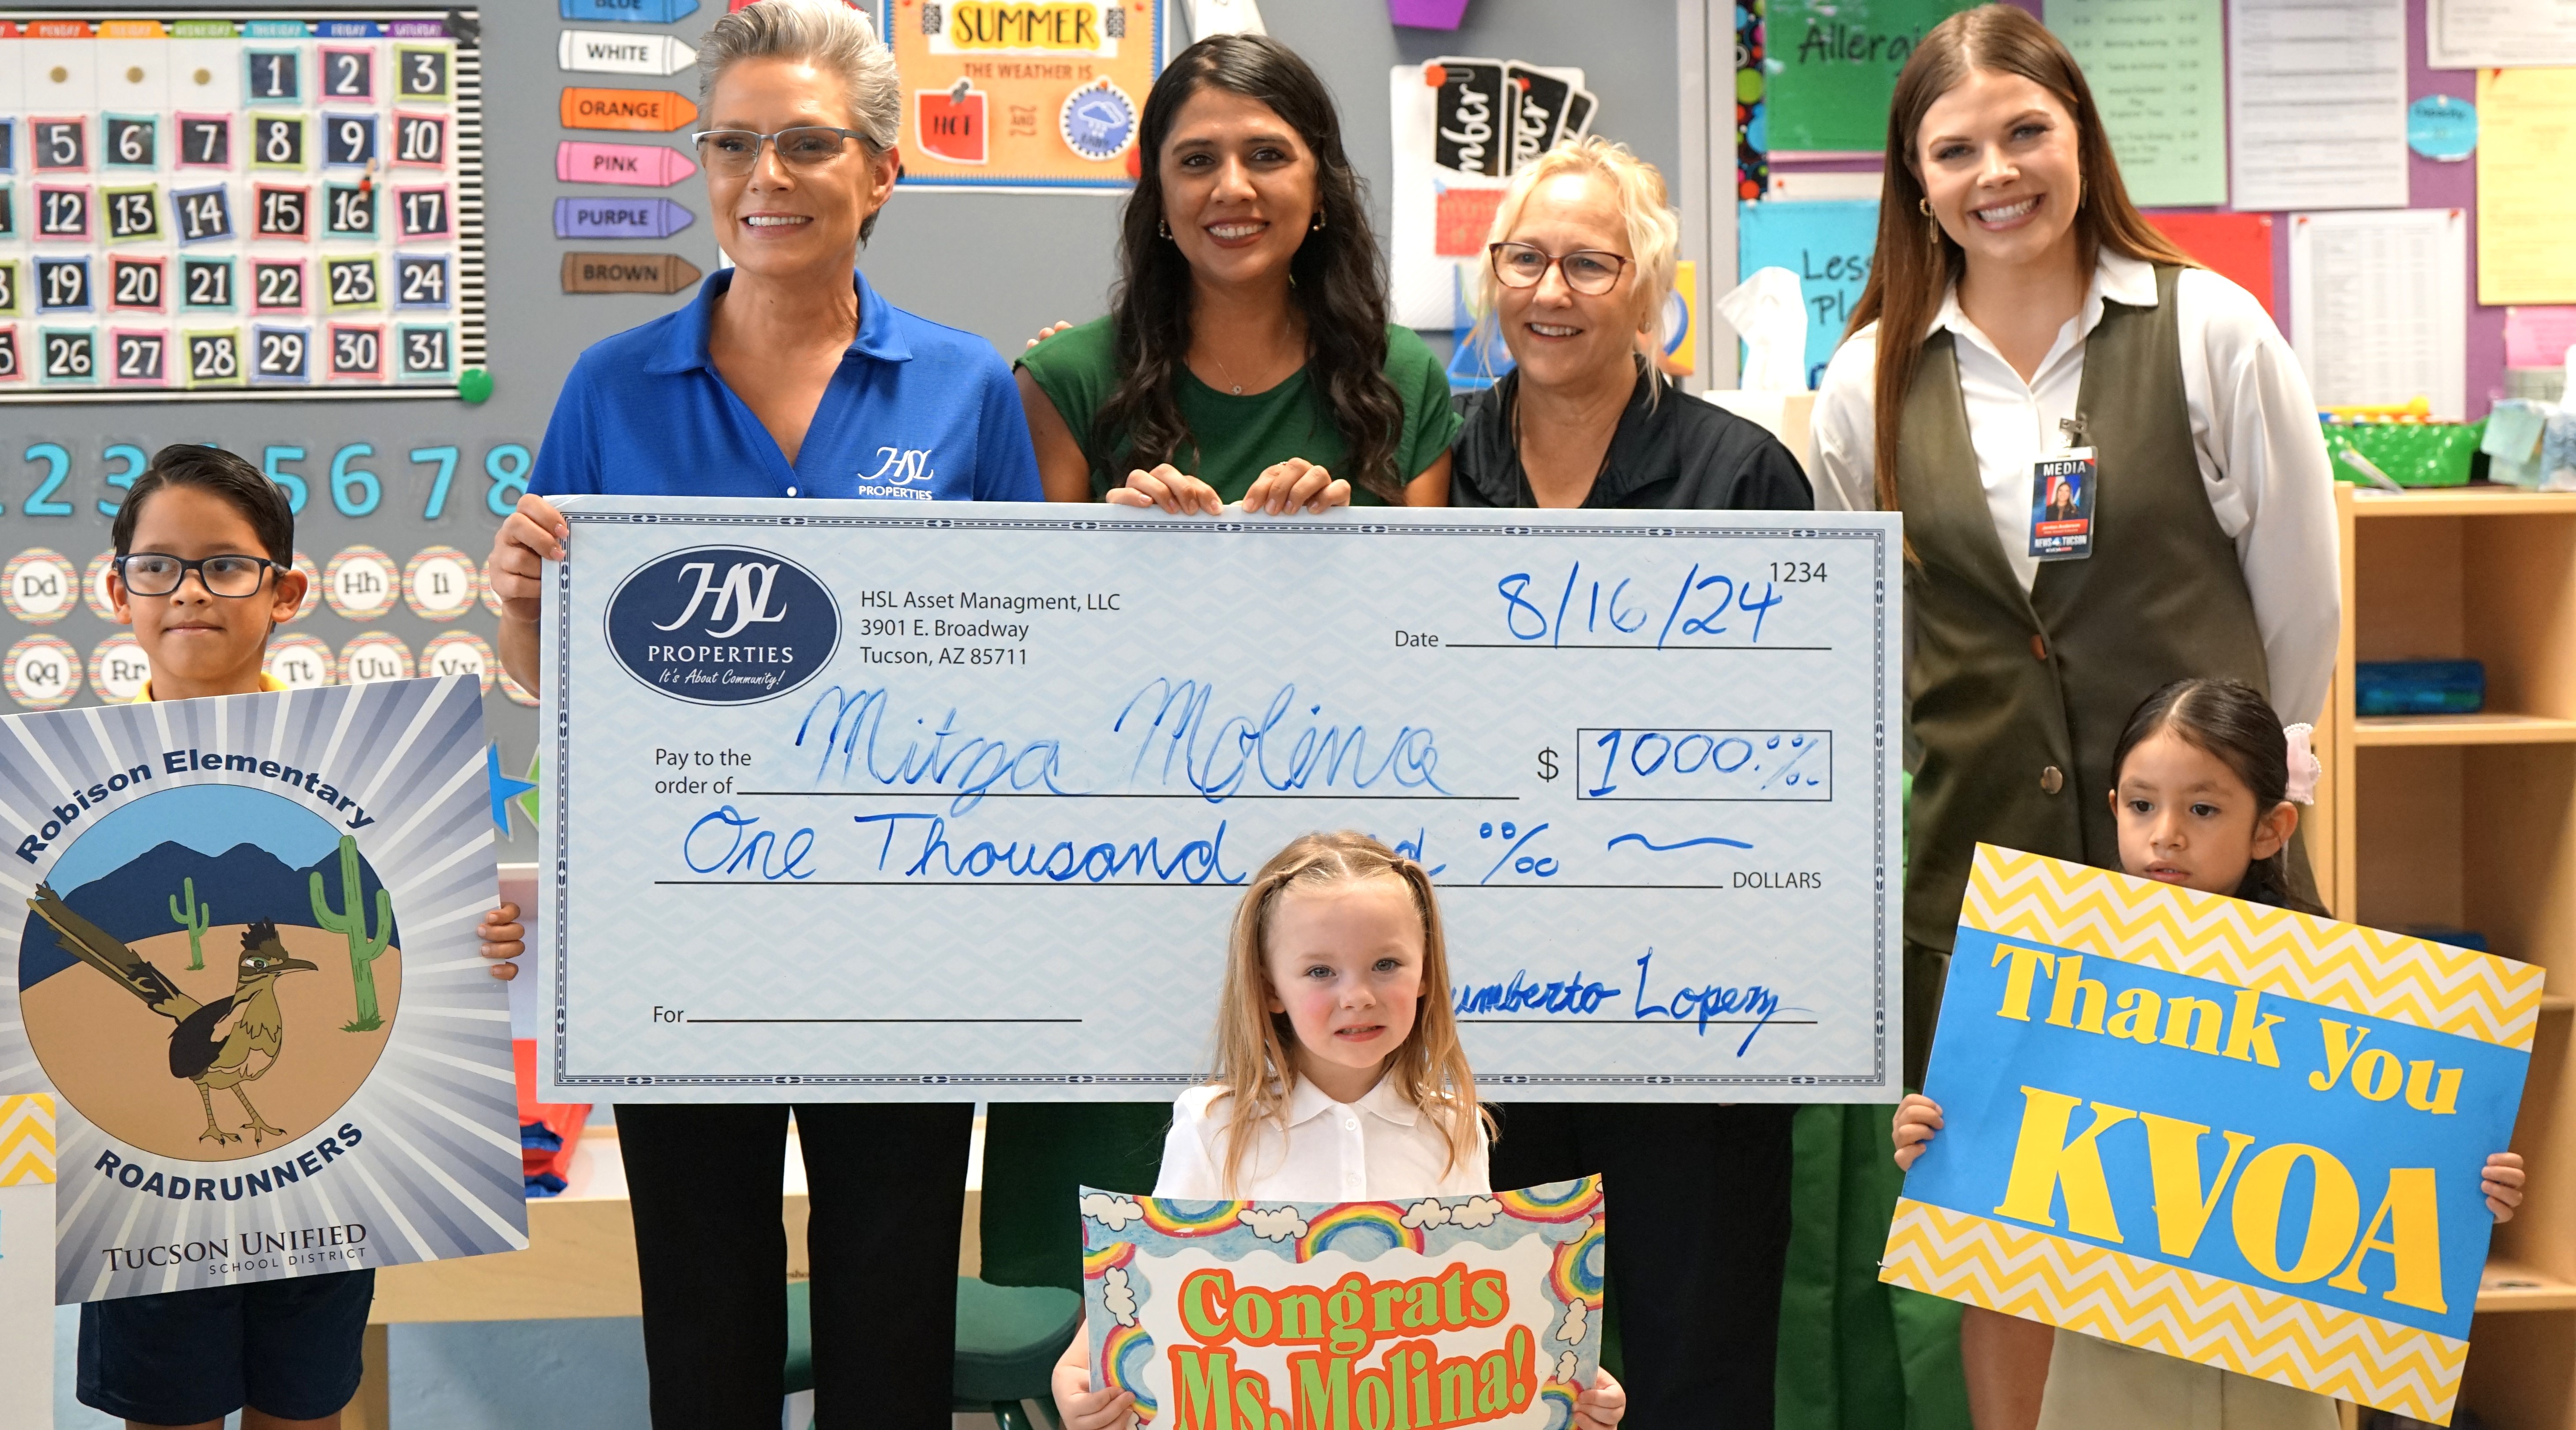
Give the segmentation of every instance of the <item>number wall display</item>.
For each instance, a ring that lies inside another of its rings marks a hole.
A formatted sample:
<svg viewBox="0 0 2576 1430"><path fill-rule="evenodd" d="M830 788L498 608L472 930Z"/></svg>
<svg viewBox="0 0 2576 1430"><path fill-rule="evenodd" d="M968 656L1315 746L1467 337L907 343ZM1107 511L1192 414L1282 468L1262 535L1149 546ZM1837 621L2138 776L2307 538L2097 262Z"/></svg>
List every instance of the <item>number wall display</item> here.
<svg viewBox="0 0 2576 1430"><path fill-rule="evenodd" d="M460 372L485 364L480 59L450 31L479 26L479 11L390 8L347 19L316 11L171 8L152 18L0 8L0 402L213 400L455 393Z"/></svg>
<svg viewBox="0 0 2576 1430"><path fill-rule="evenodd" d="M491 525L513 511L534 469L532 449L516 442L425 446L388 432L367 440L326 442L297 436L242 450L284 493L300 521L292 567L306 582L302 605L270 644L266 671L293 689L429 675L477 675L483 690L533 710L537 698L501 672L493 645L500 608L481 567ZM0 445L0 711L133 701L149 677L149 662L135 637L118 624L108 529L150 458L141 444L60 434ZM333 325L334 337L375 336L376 328ZM338 361L318 340L309 361Z"/></svg>

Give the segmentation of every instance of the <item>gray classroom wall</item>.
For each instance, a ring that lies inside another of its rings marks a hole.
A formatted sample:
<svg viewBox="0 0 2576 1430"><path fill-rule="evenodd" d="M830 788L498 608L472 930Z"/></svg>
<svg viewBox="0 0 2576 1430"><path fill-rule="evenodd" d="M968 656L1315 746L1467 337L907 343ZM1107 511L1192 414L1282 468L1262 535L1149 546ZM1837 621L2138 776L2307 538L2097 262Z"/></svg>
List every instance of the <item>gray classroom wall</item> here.
<svg viewBox="0 0 2576 1430"><path fill-rule="evenodd" d="M708 270L717 262L698 179L664 190L699 216L693 227L665 241L556 240L551 200L568 193L639 194L557 182L552 157L559 138L652 139L560 129L557 96L567 82L652 88L644 77L562 75L555 66L556 7L539 0L486 0L483 29L490 400L478 407L451 400L0 405L0 556L41 544L83 563L108 545L104 449L206 440L257 459L269 444L300 446L311 497L299 518L298 547L319 563L353 542L374 545L401 561L426 545L449 544L481 558L500 519L487 509L483 456L498 443L538 446L564 373L588 343L681 306L690 295L566 295L559 291L559 256L568 249L676 252ZM1391 153L1386 88L1389 67L1456 53L1582 67L1602 106L1594 126L1663 168L1682 197L1681 87L1675 0L1472 0L1460 31L1395 30L1382 0L1263 0L1266 27L1312 62L1339 98L1349 153L1371 186L1371 215L1385 233ZM871 282L904 309L979 334L1010 354L1047 321L1097 316L1112 278L1118 199L1098 196L898 192L862 262ZM342 517L324 494L332 453L352 442L368 442L385 494L375 513ZM42 470L18 460L30 443L58 441L72 453L71 518L30 518L18 511ZM485 709L510 774L528 767L536 715L493 690ZM430 473L405 459L411 449L453 444L463 450L445 512L436 523L421 519ZM494 620L483 608L448 626L427 621L402 608L368 624L395 632L415 651L441 630L465 627L492 639ZM45 629L87 654L115 630L84 606ZM361 628L318 605L292 628L341 646ZM723 0L713 0L677 26L636 28L694 38L722 12ZM182 7L145 0L98 0L86 9L175 16ZM503 859L536 857L533 833L517 817ZM305 13L374 13L386 7L331 2L301 6ZM1174 0L1175 50L1186 38L1185 6ZM666 85L695 95L695 75L684 72Z"/></svg>

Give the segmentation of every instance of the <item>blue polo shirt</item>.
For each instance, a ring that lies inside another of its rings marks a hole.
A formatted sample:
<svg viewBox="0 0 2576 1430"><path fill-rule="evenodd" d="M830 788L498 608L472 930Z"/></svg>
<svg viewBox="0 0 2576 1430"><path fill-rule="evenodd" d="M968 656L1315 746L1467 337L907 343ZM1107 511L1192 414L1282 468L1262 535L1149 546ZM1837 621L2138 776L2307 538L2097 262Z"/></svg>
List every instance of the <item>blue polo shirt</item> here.
<svg viewBox="0 0 2576 1430"><path fill-rule="evenodd" d="M720 377L708 354L714 302L729 288L732 269L708 275L690 306L601 341L585 351L564 383L528 487L541 496L580 494L1040 501L1044 497L1022 408L1010 371L987 341L895 309L854 272L859 328L827 388L792 467L761 422Z"/></svg>

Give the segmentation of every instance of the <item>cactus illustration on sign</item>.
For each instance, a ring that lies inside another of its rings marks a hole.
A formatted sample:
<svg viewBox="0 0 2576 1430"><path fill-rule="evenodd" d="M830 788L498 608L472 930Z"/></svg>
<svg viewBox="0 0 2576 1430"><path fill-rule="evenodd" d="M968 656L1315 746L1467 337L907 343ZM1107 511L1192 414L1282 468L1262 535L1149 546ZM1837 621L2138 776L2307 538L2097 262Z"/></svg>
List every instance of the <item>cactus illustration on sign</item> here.
<svg viewBox="0 0 2576 1430"><path fill-rule="evenodd" d="M193 877L183 878L186 901L184 911L178 895L169 896L169 911L173 921L187 930L190 939L191 961L188 968L193 972L204 968L201 943L202 935L210 923L210 905L198 905L193 887Z"/></svg>
<svg viewBox="0 0 2576 1430"><path fill-rule="evenodd" d="M338 848L343 912L334 912L326 898L322 873L318 869L308 874L310 900L317 927L342 934L347 940L355 994L357 1019L341 1029L346 1032L369 1032L382 1027L371 966L389 944L393 919L390 894L379 886L375 901L376 932L371 939L366 932L366 908L361 885L360 862L354 837L342 834Z"/></svg>

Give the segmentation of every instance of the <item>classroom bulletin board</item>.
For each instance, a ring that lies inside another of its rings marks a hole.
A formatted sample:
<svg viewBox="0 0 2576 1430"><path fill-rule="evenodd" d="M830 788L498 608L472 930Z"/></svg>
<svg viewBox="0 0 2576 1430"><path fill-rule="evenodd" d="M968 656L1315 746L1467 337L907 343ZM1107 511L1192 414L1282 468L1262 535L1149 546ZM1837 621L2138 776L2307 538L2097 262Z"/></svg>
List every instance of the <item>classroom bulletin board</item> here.
<svg viewBox="0 0 2576 1430"><path fill-rule="evenodd" d="M2083 63L2134 199L2184 251L2256 294L2300 351L2321 404L2430 397L2436 416L2476 421L2497 398L2524 392L2557 357L2511 335L2561 331L2576 296L2576 206L2542 154L2561 148L2576 107L2576 68L2433 68L2430 30L2462 35L2480 7L2435 0L2369 0L2328 8L2255 0L2009 0L2049 23ZM1922 33L1969 0L1869 0L1858 4L1773 0L1739 9L1734 104L1741 273L1770 262L1800 271L1811 306L1811 381L1866 279L1889 88ZM2567 61L2536 38L2523 50L2533 63ZM2315 81L2318 95L2299 100L2290 85Z"/></svg>
<svg viewBox="0 0 2576 1430"><path fill-rule="evenodd" d="M524 776L533 755L534 699L499 671L495 607L480 572L494 529L525 488L561 379L584 346L688 302L698 276L718 265L683 128L695 118L695 39L722 9L683 0L448 6L107 4L0 8L0 605L0 713L131 700L149 672L104 595L110 524L125 489L162 444L199 440L231 449L271 474L297 508L297 562L313 580L305 609L273 642L269 673L299 687L468 671L481 674L499 769Z"/></svg>

